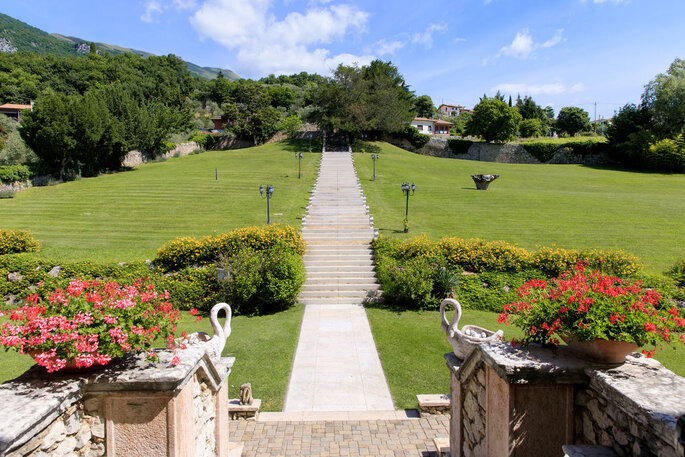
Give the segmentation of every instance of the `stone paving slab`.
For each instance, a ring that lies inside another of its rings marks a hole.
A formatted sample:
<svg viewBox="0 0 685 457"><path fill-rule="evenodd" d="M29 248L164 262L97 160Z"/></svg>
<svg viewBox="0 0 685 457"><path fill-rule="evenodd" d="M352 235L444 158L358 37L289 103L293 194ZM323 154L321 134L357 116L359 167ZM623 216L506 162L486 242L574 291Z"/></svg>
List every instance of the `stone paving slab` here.
<svg viewBox="0 0 685 457"><path fill-rule="evenodd" d="M432 416L428 418L405 420L378 420L312 421L308 422L298 421L265 422L261 421L230 421L230 440L244 443L243 457L292 457L305 456L318 457L361 456L430 457L437 456L434 443L434 438L448 438L449 421L447 416Z"/></svg>

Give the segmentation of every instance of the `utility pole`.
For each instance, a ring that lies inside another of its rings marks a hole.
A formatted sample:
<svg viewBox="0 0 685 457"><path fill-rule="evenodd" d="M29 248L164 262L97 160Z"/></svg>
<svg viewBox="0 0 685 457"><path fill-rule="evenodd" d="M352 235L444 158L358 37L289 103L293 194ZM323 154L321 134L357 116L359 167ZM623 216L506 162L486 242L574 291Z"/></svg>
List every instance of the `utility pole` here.
<svg viewBox="0 0 685 457"><path fill-rule="evenodd" d="M594 102L594 114L595 122L594 129L595 135L597 132L597 102Z"/></svg>

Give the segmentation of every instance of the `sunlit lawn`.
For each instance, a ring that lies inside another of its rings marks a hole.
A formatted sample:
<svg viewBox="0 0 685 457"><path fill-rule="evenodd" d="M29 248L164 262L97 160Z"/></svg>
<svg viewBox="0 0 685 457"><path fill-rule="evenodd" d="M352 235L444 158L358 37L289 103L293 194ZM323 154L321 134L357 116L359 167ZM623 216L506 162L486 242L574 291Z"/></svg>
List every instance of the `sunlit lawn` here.
<svg viewBox="0 0 685 457"><path fill-rule="evenodd" d="M266 201L259 196L259 185L274 184L275 192L270 202L272 222L299 226L318 168L321 153L305 154L302 160L302 179L298 179L298 164L293 151L305 151L306 141L274 143L254 148L228 151L210 151L197 155L170 159L165 162L145 164L131 171L84 179L48 187L37 187L18 193L14 199L0 199L0 229L31 229L42 245L40 255L54 259L73 260L124 261L153 259L158 248L172 238L189 235L196 236L228 231L235 228L266 223Z"/></svg>
<svg viewBox="0 0 685 457"><path fill-rule="evenodd" d="M377 180L371 181L373 164L369 154L355 153L355 164L376 227L381 234L397 237L413 236L425 233L434 238L449 236L508 241L529 249L553 245L569 248L615 248L631 252L643 261L648 271L661 273L685 255L685 175L635 172L576 165L528 165L493 163L429 157L411 153L385 143L376 143L381 149L381 158L377 163ZM403 182L416 183L416 192L409 200L409 234L402 233L406 201L400 188ZM479 173L500 174L487 191L477 191L470 175Z"/></svg>

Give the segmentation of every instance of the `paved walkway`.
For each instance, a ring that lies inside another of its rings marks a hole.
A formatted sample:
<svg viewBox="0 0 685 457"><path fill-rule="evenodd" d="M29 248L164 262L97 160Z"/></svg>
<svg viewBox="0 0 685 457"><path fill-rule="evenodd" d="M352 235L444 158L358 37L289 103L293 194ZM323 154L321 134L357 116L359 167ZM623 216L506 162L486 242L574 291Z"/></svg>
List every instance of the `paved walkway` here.
<svg viewBox="0 0 685 457"><path fill-rule="evenodd" d="M305 260L307 279L299 300L306 305L283 411L386 411L394 408L366 315L362 304L379 290L375 276L370 242L373 238L373 226L354 168L351 151L339 152L324 151L317 180L303 224L302 233L307 245Z"/></svg>
<svg viewBox="0 0 685 457"><path fill-rule="evenodd" d="M293 421L263 422L260 415L260 421L230 421L230 440L244 443L242 457L271 457L324 456L328 457L347 456L373 456L420 457L436 456L433 438L446 438L449 434L448 416L433 416L428 418L399 420Z"/></svg>

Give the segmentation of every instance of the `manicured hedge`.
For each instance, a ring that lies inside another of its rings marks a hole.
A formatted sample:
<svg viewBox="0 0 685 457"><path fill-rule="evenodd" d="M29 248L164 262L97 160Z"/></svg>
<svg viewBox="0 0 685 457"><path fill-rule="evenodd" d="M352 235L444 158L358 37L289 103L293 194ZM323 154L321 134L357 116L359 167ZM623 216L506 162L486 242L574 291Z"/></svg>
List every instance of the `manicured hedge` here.
<svg viewBox="0 0 685 457"><path fill-rule="evenodd" d="M532 252L506 242L446 237L436 241L423 235L418 237L402 240L381 237L373 241L373 245L378 277L383 290L384 297L389 304L408 309L435 309L441 301L451 293L455 294L464 306L491 311L500 311L502 305L516 299L515 290L531 278L543 279L557 276L562 272L571 269L580 261L586 263L588 267L624 277L640 277L640 265L635 257L622 251L576 250L544 247ZM672 282L667 279L662 280L642 275L654 284L670 298L680 294Z"/></svg>
<svg viewBox="0 0 685 457"><path fill-rule="evenodd" d="M237 229L224 234L210 235L199 239L190 237L184 237L176 238L163 246L158 251L155 264L166 271L172 271L195 265L203 265L216 262L221 255L228 256L235 255L240 249L248 247L257 250L263 250L279 243L299 255L304 255L305 244L301 235L297 229L291 226L280 226L275 224L262 227L256 226Z"/></svg>
<svg viewBox="0 0 685 457"><path fill-rule="evenodd" d="M37 252L40 248L39 241L35 240L31 232L27 230L0 230L0 256L8 254L27 252Z"/></svg>
<svg viewBox="0 0 685 457"><path fill-rule="evenodd" d="M473 143L474 142L470 140L460 139L448 139L448 145L450 149L453 153L457 155L462 154L466 154Z"/></svg>
<svg viewBox="0 0 685 457"><path fill-rule="evenodd" d="M563 148L568 149L573 153L584 156L585 155L607 153L609 152L609 143L590 140L585 141L571 141L562 143L554 142L538 141L521 143L525 150L533 156L542 162L546 162L550 160L557 151Z"/></svg>
<svg viewBox="0 0 685 457"><path fill-rule="evenodd" d="M410 125L406 125L403 130L399 131L399 136L404 139L410 142L415 149L421 149L430 140L431 136L429 135L420 133L417 128Z"/></svg>
<svg viewBox="0 0 685 457"><path fill-rule="evenodd" d="M123 284L132 284L139 278L148 278L160 290L168 290L170 301L181 310L193 308L208 311L215 303L225 301L230 303L235 314L252 315L269 313L286 309L294 304L305 279L303 258L304 243L298 231L291 227L270 226L266 227L250 227L200 239L178 238L160 249L160 259L165 268L143 262L134 262L129 264L99 263L88 261L64 263L41 258L29 253L0 255L0 297L15 296L24 298L31 293L47 294L56 287L64 287L74 278L113 281ZM218 280L217 266L228 270L231 278ZM51 272L57 266L61 267Z"/></svg>

